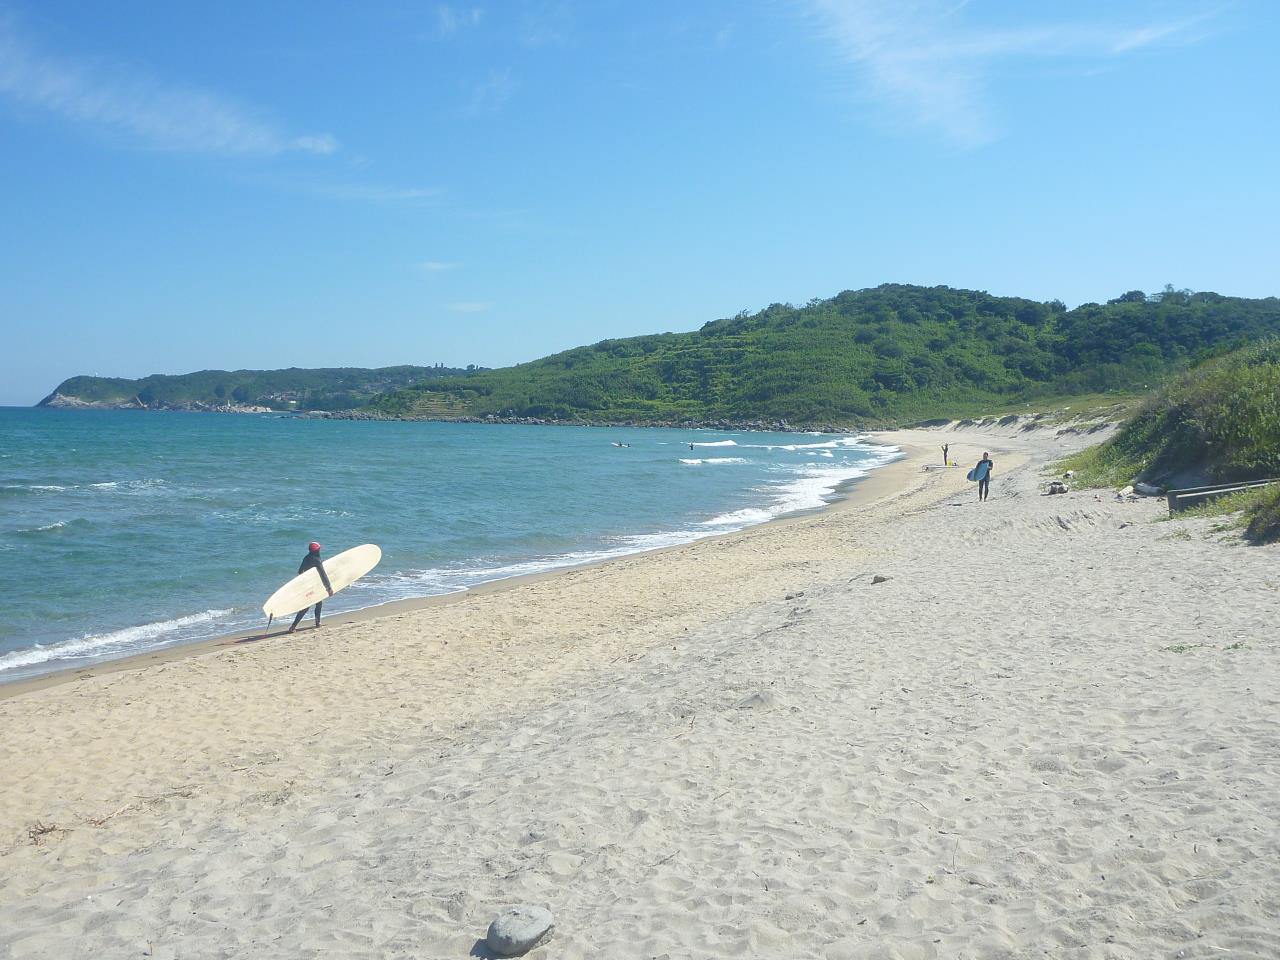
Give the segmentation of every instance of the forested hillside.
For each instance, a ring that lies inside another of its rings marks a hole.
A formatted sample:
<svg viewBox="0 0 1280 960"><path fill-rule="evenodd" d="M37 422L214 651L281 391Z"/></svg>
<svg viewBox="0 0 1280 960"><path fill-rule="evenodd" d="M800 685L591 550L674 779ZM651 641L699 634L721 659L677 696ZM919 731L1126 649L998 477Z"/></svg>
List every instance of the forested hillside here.
<svg viewBox="0 0 1280 960"><path fill-rule="evenodd" d="M282 410L336 410L363 406L375 396L421 382L436 383L441 379L466 374L466 370L442 367L398 366L377 369L343 368L220 371L210 370L180 375L153 375L139 379L75 376L63 382L39 405L77 407L87 406L159 409L200 409L233 406L254 406Z"/></svg>
<svg viewBox="0 0 1280 960"><path fill-rule="evenodd" d="M603 341L512 367L471 373L462 378L389 392L373 401L373 408L389 415L530 417L569 421L629 421L659 423L717 420L784 419L793 424L872 423L968 413L994 404L1048 395L1138 388L1191 362L1280 331L1280 299L1253 300L1169 289L1150 297L1136 290L1103 304L1086 304L1069 311L1059 301L1042 302L949 288L885 285L796 306L776 304L758 312L706 323L700 330Z"/></svg>

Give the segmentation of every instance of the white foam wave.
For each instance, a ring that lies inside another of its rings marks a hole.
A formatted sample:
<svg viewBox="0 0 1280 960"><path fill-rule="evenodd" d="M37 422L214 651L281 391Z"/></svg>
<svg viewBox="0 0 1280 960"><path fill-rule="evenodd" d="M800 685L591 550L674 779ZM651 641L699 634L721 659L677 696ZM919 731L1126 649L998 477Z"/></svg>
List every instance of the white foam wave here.
<svg viewBox="0 0 1280 960"><path fill-rule="evenodd" d="M721 458L691 459L681 459L680 462L687 465L733 464L742 464L750 462L744 458Z"/></svg>
<svg viewBox="0 0 1280 960"><path fill-rule="evenodd" d="M705 527L732 527L739 528L764 522L774 518L777 514L768 509L760 508L745 508L720 515L702 522Z"/></svg>
<svg viewBox="0 0 1280 960"><path fill-rule="evenodd" d="M895 447L875 447L860 443L857 438L844 438L837 445L844 448L859 447L860 451L871 455L854 464L810 465L799 468L802 472L789 481L759 488L773 496L772 502L765 508L745 508L721 514L703 522L704 526L726 529L739 529L795 512L820 508L830 503L841 484L865 476L868 471L898 458L901 452Z"/></svg>
<svg viewBox="0 0 1280 960"><path fill-rule="evenodd" d="M626 556L645 551L686 544L711 535L716 531L700 530L678 530L653 533L618 536L610 539L616 546L593 550L574 551L552 556L483 567L435 568L411 571L385 578L382 589L408 586L420 590L425 587L435 595L459 592L478 585L520 576L534 575Z"/></svg>
<svg viewBox="0 0 1280 960"><path fill-rule="evenodd" d="M793 451L824 449L853 448L865 447L862 437L854 436L847 436L815 443L777 444L747 444L747 446L759 449Z"/></svg>
<svg viewBox="0 0 1280 960"><path fill-rule="evenodd" d="M97 657L123 653L147 641L170 639L172 634L178 634L186 628L206 623L231 614L232 609L213 609L179 618L131 627L99 635L91 635L46 646L40 645L11 652L0 657L0 672L58 660Z"/></svg>
<svg viewBox="0 0 1280 960"><path fill-rule="evenodd" d="M738 444L733 440L723 440L721 441L695 442L691 443L691 446L696 447L714 447L737 446Z"/></svg>

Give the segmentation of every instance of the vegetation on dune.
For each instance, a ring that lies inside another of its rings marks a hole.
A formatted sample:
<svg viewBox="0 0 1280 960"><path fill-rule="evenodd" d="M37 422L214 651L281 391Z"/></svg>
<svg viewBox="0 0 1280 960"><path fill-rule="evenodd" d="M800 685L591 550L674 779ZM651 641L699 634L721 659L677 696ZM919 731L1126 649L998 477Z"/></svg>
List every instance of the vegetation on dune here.
<svg viewBox="0 0 1280 960"><path fill-rule="evenodd" d="M886 285L797 306L775 304L754 314L710 322L697 331L607 340L508 368L474 372L453 381L421 384L379 396L371 407L389 415L530 417L566 421L628 421L647 422L785 420L795 425L874 424L942 416L962 416L1047 396L1137 389L1212 353L1280 332L1280 299L1253 300L1171 290L1149 297L1135 290L1105 304L1087 304L1069 311L1058 301L1047 303L950 288Z"/></svg>
<svg viewBox="0 0 1280 960"><path fill-rule="evenodd" d="M149 408L174 408L229 405L257 405L283 410L339 410L363 406L377 395L418 383L432 383L469 372L465 370L444 367L398 366L374 369L344 368L221 371L209 370L180 375L153 375L139 379L80 376L65 380L41 405L50 405L55 396L71 397L87 403L140 405Z"/></svg>
<svg viewBox="0 0 1280 960"><path fill-rule="evenodd" d="M1245 515L1247 519L1245 534L1246 538L1256 543L1270 543L1280 540L1280 486L1274 485L1263 489L1254 502L1250 504Z"/></svg>
<svg viewBox="0 0 1280 960"><path fill-rule="evenodd" d="M1280 340L1266 340L1204 363L1174 378L1156 392L1112 438L1063 462L1064 467L1076 470L1080 482L1089 485L1120 485L1140 479L1155 481L1200 467L1215 483L1280 477Z"/></svg>
<svg viewBox="0 0 1280 960"><path fill-rule="evenodd" d="M1120 486L1139 480L1158 482L1194 471L1203 472L1213 483L1280 478L1280 340L1266 340L1208 361L1176 377L1159 389L1111 439L1061 462L1060 468L1076 470L1076 483L1085 486ZM1280 537L1280 487L1270 487L1229 497L1204 507L1202 513L1212 515L1240 511L1248 539L1264 543Z"/></svg>
<svg viewBox="0 0 1280 960"><path fill-rule="evenodd" d="M1206 502L1176 515L1177 519L1226 517L1226 521L1214 530L1240 530L1246 539L1259 544L1274 542L1280 538L1280 484L1245 490Z"/></svg>

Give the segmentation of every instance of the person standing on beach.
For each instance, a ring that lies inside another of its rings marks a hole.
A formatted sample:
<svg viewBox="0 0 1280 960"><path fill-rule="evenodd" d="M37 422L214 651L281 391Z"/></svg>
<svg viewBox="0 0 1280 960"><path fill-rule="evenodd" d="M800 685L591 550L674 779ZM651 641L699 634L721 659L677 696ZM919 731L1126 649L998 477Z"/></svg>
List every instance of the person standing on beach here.
<svg viewBox="0 0 1280 960"><path fill-rule="evenodd" d="M947 466L949 462L948 456L949 452L949 444L944 443L942 446L943 458L943 465Z"/></svg>
<svg viewBox="0 0 1280 960"><path fill-rule="evenodd" d="M991 476L993 468L993 463L988 452L984 451L982 458L974 468L974 478L978 483L979 498L981 503L988 499Z"/></svg>
<svg viewBox="0 0 1280 960"><path fill-rule="evenodd" d="M310 542L308 553L301 562L298 571L299 575L310 569L316 569L329 596L333 597L333 592L321 559L321 544L317 542ZM294 621L288 632L293 634L309 608L305 608L298 612ZM322 601L314 605L315 629L320 627Z"/></svg>

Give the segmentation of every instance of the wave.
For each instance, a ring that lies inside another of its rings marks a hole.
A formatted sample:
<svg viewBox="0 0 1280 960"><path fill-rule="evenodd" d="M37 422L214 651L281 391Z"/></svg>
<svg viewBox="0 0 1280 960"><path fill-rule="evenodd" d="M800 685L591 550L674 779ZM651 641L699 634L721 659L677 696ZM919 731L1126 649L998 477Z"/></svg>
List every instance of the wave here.
<svg viewBox="0 0 1280 960"><path fill-rule="evenodd" d="M121 490L125 492L144 491L167 483L160 478L145 478L136 480L95 482L86 484L8 484L0 485L0 491L6 492L12 495L23 493L60 493L77 490L88 489L100 491L110 491Z"/></svg>
<svg viewBox="0 0 1280 960"><path fill-rule="evenodd" d="M126 493L135 493L144 492L166 484L166 481L160 478L144 478L135 480L117 481L108 481L88 484L91 489L103 491L120 491Z"/></svg>
<svg viewBox="0 0 1280 960"><path fill-rule="evenodd" d="M812 443L780 444L747 444L746 446L759 449L793 451L825 449L830 450L838 449L867 448L862 436L846 436L841 438Z"/></svg>
<svg viewBox="0 0 1280 960"><path fill-rule="evenodd" d="M0 490L5 491L13 495L24 493L64 492L74 488L65 485L45 484L5 484L0 486Z"/></svg>
<svg viewBox="0 0 1280 960"><path fill-rule="evenodd" d="M721 464L744 464L750 462L744 458L707 458L705 459L681 459L680 463L688 465Z"/></svg>
<svg viewBox="0 0 1280 960"><path fill-rule="evenodd" d="M173 619L136 626L97 635L91 635L46 646L40 645L11 652L0 657L0 672L65 659L79 659L124 654L146 641L186 639L172 634L181 634L184 628L205 624L233 613L233 609L213 609Z"/></svg>
<svg viewBox="0 0 1280 960"><path fill-rule="evenodd" d="M768 521L775 518L776 514L769 509L757 508L745 508L719 515L703 522L704 527L731 527L740 528Z"/></svg>
<svg viewBox="0 0 1280 960"><path fill-rule="evenodd" d="M422 569L384 577L366 585L366 592L382 592L399 587L429 588L435 596L465 591L471 587L520 576L534 575L626 556L647 551L686 544L713 534L707 530L677 530L663 532L617 536L609 539L618 546L590 550L572 551L548 557L536 558L489 566ZM393 599L404 599L406 595L398 593ZM386 602L374 599L373 603Z"/></svg>
<svg viewBox="0 0 1280 960"><path fill-rule="evenodd" d="M28 535L46 533L62 530L81 521L78 518L70 521L58 521L31 528L16 531L17 535Z"/></svg>
<svg viewBox="0 0 1280 960"><path fill-rule="evenodd" d="M772 495L773 501L765 508L745 508L721 514L703 522L703 526L739 529L799 511L818 509L831 503L840 485L865 476L869 471L899 458L901 453L898 447L874 447L861 443L855 438L847 438L838 445L845 447L856 447L872 455L856 464L809 465L795 478L782 483L768 485L759 489Z"/></svg>
<svg viewBox="0 0 1280 960"><path fill-rule="evenodd" d="M738 446L737 442L733 440L721 440L723 441L694 442L690 444L693 447L715 447Z"/></svg>

